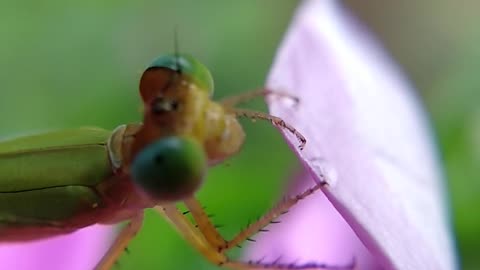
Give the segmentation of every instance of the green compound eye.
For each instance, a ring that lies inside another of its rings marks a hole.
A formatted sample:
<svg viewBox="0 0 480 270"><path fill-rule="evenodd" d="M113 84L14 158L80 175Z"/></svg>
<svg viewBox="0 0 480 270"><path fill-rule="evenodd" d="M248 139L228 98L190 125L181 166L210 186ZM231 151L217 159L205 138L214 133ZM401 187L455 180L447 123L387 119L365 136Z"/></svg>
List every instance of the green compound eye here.
<svg viewBox="0 0 480 270"><path fill-rule="evenodd" d="M147 194L153 198L160 201L177 201L192 195L198 189L202 182L207 168L207 161L202 147L193 139L177 137L169 137L158 140L144 148L135 158L132 164L131 169L132 178L136 185L142 189Z"/></svg>
<svg viewBox="0 0 480 270"><path fill-rule="evenodd" d="M179 72L186 75L190 76L194 83L198 85L202 89L206 90L211 97L213 95L214 87L213 79L210 72L207 67L200 62L194 58L188 55L165 55L156 59L147 69L156 68L165 68Z"/></svg>

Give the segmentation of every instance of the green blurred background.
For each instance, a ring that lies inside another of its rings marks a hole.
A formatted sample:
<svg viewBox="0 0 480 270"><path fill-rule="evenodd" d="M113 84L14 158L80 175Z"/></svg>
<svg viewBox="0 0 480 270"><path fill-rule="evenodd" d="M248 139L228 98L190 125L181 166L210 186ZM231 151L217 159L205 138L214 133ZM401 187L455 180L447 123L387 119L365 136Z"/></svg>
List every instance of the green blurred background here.
<svg viewBox="0 0 480 270"><path fill-rule="evenodd" d="M120 124L139 121L141 116L137 85L143 68L160 54L173 51L173 29L178 28L181 51L195 55L210 68L215 78L217 98L262 86L277 46L288 24L297 2L285 0L201 1L52 1L25 1L1 0L0 5L0 138L49 129L84 126L98 126L111 129ZM480 68L480 28L480 17L474 14L480 7L476 1L464 1L460 4L453 1L369 1L345 1L380 38L419 88L432 115L444 156L453 205L454 223L464 269L480 268L480 211L471 209L480 204L478 170L480 157L480 77L477 73ZM275 130L266 123L244 121L248 137L244 150L226 163L211 170L207 183L199 195L208 212L215 214L214 221L225 226L220 230L228 237L274 202L297 167L296 161ZM156 269L214 269L177 235L167 223L152 212L147 212L147 220L143 229L129 247L131 253L120 258L120 269L144 269L156 265ZM261 102L254 102L251 107L265 109Z"/></svg>

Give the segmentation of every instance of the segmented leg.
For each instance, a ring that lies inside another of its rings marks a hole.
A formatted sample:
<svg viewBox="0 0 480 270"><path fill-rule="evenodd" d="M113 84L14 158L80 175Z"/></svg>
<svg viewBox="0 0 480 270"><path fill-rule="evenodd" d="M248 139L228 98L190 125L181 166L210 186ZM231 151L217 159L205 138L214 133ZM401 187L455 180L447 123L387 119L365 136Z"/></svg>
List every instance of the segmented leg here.
<svg viewBox="0 0 480 270"><path fill-rule="evenodd" d="M225 98L219 101L223 106L230 107L232 108L239 104L249 101L257 97L268 96L274 96L288 98L292 100L296 105L299 101L299 98L287 93L279 91L275 91L263 88L262 89L258 89L251 91L228 97Z"/></svg>
<svg viewBox="0 0 480 270"><path fill-rule="evenodd" d="M267 120L271 122L272 124L276 126L287 130L291 133L296 136L300 143L299 148L302 151L306 143L306 140L304 136L292 126L284 121L284 120L278 117L274 116L261 112L254 111L245 109L239 109L235 108L231 110L233 111L232 112L239 117L246 117L252 119L256 119Z"/></svg>
<svg viewBox="0 0 480 270"><path fill-rule="evenodd" d="M351 270L355 269L355 262L349 263L348 265L336 266L331 265L314 263L296 264L287 263L285 264L276 262L272 263L264 263L260 260L261 261L237 262L230 261L222 266L232 269L241 270Z"/></svg>
<svg viewBox="0 0 480 270"><path fill-rule="evenodd" d="M315 192L321 188L321 185L317 185L313 187L308 189L302 193L297 195L293 197L286 197L265 214L255 222L250 224L244 229L240 232L231 240L227 242L225 246L222 247L222 251L225 251L237 246L246 240L251 236L255 234L271 223L275 223L275 220L280 216L285 213L299 201L307 197Z"/></svg>
<svg viewBox="0 0 480 270"><path fill-rule="evenodd" d="M217 265L221 265L228 260L226 256L222 253L220 253L212 247L199 230L191 223L189 219L184 216L177 208L174 204L168 204L166 205L160 205L155 207L155 211L156 210L169 221L172 223L172 224L183 237L208 260L213 263Z"/></svg>
<svg viewBox="0 0 480 270"><path fill-rule="evenodd" d="M206 239L212 246L217 248L226 245L227 242L225 240L220 234L215 227L210 221L207 214L206 214L198 200L192 197L183 201L196 223L198 228L205 237Z"/></svg>
<svg viewBox="0 0 480 270"><path fill-rule="evenodd" d="M122 253L127 247L131 239L134 238L137 233L140 229L142 225L143 221L143 213L140 213L132 218L128 224L123 228L117 236L114 242L107 252L102 258L95 268L95 270L110 270Z"/></svg>
<svg viewBox="0 0 480 270"><path fill-rule="evenodd" d="M331 266L323 264L310 263L301 265L297 264L281 264L276 262L270 263L259 261L240 262L229 259L225 253L226 251L247 239L254 234L261 230L266 226L271 223L279 216L284 213L298 202L312 194L320 188L320 184L294 197L286 198L261 218L239 233L230 241L226 241L217 231L209 219L196 199L192 197L186 200L185 204L192 214L197 224L204 224L197 227L176 208L174 204L158 206L154 208L169 220L184 237L188 241L202 254L211 262L216 265L230 269L243 270L286 270L290 269L303 270L338 269L352 269L354 266Z"/></svg>

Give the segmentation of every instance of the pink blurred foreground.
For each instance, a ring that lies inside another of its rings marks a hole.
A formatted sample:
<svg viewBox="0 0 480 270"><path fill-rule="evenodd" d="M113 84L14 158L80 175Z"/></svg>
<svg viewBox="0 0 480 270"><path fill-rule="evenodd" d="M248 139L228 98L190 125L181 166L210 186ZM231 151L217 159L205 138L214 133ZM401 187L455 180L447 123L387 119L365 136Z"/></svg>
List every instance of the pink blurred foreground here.
<svg viewBox="0 0 480 270"><path fill-rule="evenodd" d="M0 259L1 265L0 269L29 270L41 270L45 269L52 270L82 270L93 269L96 264L107 249L111 241L113 230L111 226L91 226L71 234L33 242L29 243L0 243Z"/></svg>

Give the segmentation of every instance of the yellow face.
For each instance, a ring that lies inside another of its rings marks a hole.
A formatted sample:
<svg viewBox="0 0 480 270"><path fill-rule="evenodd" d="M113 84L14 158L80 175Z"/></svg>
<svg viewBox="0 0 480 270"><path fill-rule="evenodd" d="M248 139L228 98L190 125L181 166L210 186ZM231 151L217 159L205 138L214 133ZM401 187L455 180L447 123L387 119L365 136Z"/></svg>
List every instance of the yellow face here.
<svg viewBox="0 0 480 270"><path fill-rule="evenodd" d="M133 152L142 148L148 144L167 136L184 136L193 138L203 147L209 159L219 161L237 152L243 141L244 134L234 115L227 114L222 105L210 100L213 92L213 82L209 72L205 67L193 58L181 56L167 56L158 59L143 73L140 83L140 91L144 104L144 118L143 127L138 134Z"/></svg>
<svg viewBox="0 0 480 270"><path fill-rule="evenodd" d="M199 72L192 69L193 64L183 58L165 56L158 59L143 73L140 83L140 91L144 104L144 115L143 124L134 137L128 171L137 186L156 201L176 201L191 196L198 189L204 178L208 162L208 156L204 146L205 138L205 113L208 109L209 93L203 86L205 81L192 76Z"/></svg>
<svg viewBox="0 0 480 270"><path fill-rule="evenodd" d="M142 77L140 87L144 96L144 105L145 124L153 124L162 128L162 133L173 135L188 132L189 126L193 119L197 118L198 111L196 103L204 103L201 99L209 99L204 93L202 98L201 90L192 81L187 75L177 73L175 71L163 68L151 68L146 71Z"/></svg>

